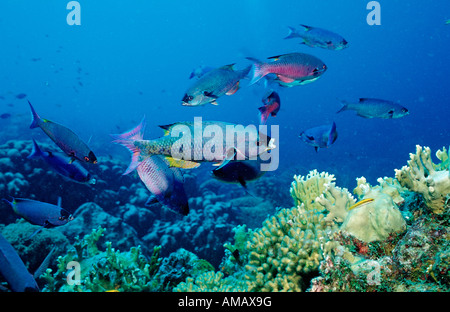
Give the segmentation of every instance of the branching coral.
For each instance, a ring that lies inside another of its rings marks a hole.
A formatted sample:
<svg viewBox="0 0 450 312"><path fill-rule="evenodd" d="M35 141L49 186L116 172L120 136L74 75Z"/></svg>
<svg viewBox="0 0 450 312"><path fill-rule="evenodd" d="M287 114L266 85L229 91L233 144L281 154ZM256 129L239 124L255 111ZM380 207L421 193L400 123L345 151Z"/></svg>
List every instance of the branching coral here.
<svg viewBox="0 0 450 312"><path fill-rule="evenodd" d="M294 175L294 180L291 185L290 190L291 197L294 199L294 205L299 206L304 203L305 209L309 210L314 209L322 209L321 207L314 204L315 199L323 193L326 189L326 185L336 180L335 179L334 175L323 172L320 173L316 170L312 170L306 177Z"/></svg>
<svg viewBox="0 0 450 312"><path fill-rule="evenodd" d="M76 243L73 250L69 250L65 256L58 257L58 270L53 275L51 269L47 269L46 273L42 277L47 280L47 284L43 291L150 291L158 289L159 281L154 277L160 262L158 256L160 247L155 247L150 262L143 256L140 247L133 247L127 252L121 252L112 248L111 242L107 242L105 252L98 249L97 242L102 235L105 229L99 228ZM76 261L80 266L80 279L79 283L69 283L66 276L69 272L70 266L67 265L72 261Z"/></svg>
<svg viewBox="0 0 450 312"><path fill-rule="evenodd" d="M432 162L431 155L431 151L429 147L422 147L418 145L416 147L416 154L410 154L410 159L407 166L403 166L400 170L396 169L395 171L395 175L400 184L410 190L418 193L422 195L426 205L433 213L440 214L444 213L444 202L446 195L450 193L450 173L448 167L448 154L444 147L443 151L438 151L437 156L441 161L441 164L437 165Z"/></svg>

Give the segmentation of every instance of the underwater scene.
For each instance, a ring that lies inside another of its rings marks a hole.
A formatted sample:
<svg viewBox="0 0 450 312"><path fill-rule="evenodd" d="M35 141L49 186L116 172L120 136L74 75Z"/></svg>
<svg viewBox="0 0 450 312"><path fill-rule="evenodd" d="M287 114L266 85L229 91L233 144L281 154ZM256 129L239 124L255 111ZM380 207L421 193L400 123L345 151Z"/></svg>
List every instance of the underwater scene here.
<svg viewBox="0 0 450 312"><path fill-rule="evenodd" d="M44 1L2 0L0 69L0 292L155 292L159 293L230 292L446 292L450 291L450 126L449 89L450 1L258 0ZM236 297L225 305L270 306L263 296L237 301ZM176 305L209 308L212 303L185 297Z"/></svg>

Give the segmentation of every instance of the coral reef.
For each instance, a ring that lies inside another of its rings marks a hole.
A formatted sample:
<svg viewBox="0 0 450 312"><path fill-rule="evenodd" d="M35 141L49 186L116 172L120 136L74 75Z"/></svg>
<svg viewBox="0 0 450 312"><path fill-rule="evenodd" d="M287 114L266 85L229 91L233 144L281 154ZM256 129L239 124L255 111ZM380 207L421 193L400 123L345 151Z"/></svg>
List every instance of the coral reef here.
<svg viewBox="0 0 450 312"><path fill-rule="evenodd" d="M410 153L410 159L407 166L403 166L400 170L395 170L395 175L400 184L410 190L418 193L423 196L426 206L435 213L440 214L444 213L444 204L446 196L450 193L450 175L448 161L448 153L445 148L441 151L437 151L436 155L441 161L439 165L434 164L431 158L431 151L429 147L422 148L421 146L417 145L415 154Z"/></svg>

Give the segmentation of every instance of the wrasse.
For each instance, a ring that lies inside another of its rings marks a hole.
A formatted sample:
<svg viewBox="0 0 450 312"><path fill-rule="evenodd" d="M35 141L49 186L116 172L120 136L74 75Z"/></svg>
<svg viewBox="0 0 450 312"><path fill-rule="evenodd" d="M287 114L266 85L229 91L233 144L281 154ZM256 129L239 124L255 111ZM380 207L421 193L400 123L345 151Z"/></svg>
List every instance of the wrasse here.
<svg viewBox="0 0 450 312"><path fill-rule="evenodd" d="M368 199L364 199L356 203L350 207L349 206L348 211L352 210L352 209L363 206L370 203L374 201L374 199L370 198L366 198Z"/></svg>

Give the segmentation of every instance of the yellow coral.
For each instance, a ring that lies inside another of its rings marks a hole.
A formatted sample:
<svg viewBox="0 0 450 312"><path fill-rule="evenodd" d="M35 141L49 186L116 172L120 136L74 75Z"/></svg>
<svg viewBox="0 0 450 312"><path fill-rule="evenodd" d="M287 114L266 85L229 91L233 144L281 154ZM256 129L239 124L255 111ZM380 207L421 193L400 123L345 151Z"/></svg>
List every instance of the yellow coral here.
<svg viewBox="0 0 450 312"><path fill-rule="evenodd" d="M305 205L305 209L310 210L320 208L320 206L314 204L315 199L323 193L325 189L325 185L335 181L334 175L323 172L320 173L316 170L312 170L306 177L294 175L294 180L291 185L290 190L291 197L294 199L295 206Z"/></svg>
<svg viewBox="0 0 450 312"><path fill-rule="evenodd" d="M249 252L249 261L245 268L247 272L246 278L249 282L249 290L264 291L301 291L302 276L317 269L323 257L323 246L328 240L332 229L324 219L325 215L315 210L307 210L303 204L298 207L289 209L282 209L276 215L264 220L262 228L253 232L247 246Z"/></svg>
<svg viewBox="0 0 450 312"><path fill-rule="evenodd" d="M433 213L440 214L444 213L444 202L445 198L450 192L450 175L448 167L444 170L445 165L442 165L444 161L448 161L448 154L445 149L445 148L436 155L442 160L441 165L434 164L431 159L431 152L429 147L422 147L416 144L416 154L410 154L410 160L407 162L409 166L403 166L400 170L396 169L395 174L396 178L402 186L407 188L422 195L424 199L425 204Z"/></svg>

